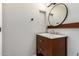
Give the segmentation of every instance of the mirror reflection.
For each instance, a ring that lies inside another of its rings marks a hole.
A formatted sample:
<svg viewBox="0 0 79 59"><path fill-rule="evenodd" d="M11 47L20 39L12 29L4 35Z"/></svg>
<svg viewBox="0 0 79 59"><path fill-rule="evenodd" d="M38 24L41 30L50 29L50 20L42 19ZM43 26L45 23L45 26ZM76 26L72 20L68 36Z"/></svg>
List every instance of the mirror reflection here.
<svg viewBox="0 0 79 59"><path fill-rule="evenodd" d="M49 24L53 26L57 26L62 24L65 20L67 16L68 12L67 6L65 4L59 3L61 4L57 4L52 8L51 9L49 13L48 20L49 20Z"/></svg>

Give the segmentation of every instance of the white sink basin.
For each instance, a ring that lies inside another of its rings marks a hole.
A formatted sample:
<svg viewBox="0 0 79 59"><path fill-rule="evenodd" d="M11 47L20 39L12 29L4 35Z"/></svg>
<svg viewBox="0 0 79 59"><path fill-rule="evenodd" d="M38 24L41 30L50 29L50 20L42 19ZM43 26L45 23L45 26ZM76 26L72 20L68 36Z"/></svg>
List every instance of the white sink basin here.
<svg viewBox="0 0 79 59"><path fill-rule="evenodd" d="M61 35L48 33L39 33L41 34L36 34L44 37L46 37L52 39L64 37L68 37L65 35Z"/></svg>

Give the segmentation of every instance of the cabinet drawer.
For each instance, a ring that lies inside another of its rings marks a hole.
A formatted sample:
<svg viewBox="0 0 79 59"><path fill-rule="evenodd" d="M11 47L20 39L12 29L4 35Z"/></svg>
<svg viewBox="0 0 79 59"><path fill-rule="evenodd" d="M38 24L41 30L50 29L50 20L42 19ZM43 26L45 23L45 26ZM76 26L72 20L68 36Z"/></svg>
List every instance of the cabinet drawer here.
<svg viewBox="0 0 79 59"><path fill-rule="evenodd" d="M41 49L45 49L49 48L49 40L43 37L39 37L41 38L37 39L37 43L38 47L43 48Z"/></svg>
<svg viewBox="0 0 79 59"><path fill-rule="evenodd" d="M38 53L42 53L44 56L51 56L52 55L51 50L48 49L38 48Z"/></svg>

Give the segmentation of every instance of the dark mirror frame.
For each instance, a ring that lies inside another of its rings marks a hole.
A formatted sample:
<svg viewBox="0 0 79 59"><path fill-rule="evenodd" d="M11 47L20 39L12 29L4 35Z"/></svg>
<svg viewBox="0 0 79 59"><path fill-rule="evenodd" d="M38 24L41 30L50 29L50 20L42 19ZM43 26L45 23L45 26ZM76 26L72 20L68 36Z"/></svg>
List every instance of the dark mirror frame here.
<svg viewBox="0 0 79 59"><path fill-rule="evenodd" d="M63 3L58 3L60 4L55 4L55 5L50 11L48 17L48 21L50 25L50 22L49 20L50 12L57 6L61 4L65 6L66 8L66 13L65 17L62 22L58 25L57 26L49 25L48 28L52 27L53 28L57 28L63 24L63 23L66 19L68 15L68 7Z"/></svg>

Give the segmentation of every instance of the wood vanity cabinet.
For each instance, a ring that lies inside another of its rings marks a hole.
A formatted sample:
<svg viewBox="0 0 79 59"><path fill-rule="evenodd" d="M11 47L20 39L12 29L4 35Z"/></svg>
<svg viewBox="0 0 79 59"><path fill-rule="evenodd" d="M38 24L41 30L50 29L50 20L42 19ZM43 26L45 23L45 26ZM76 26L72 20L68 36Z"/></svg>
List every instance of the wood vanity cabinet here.
<svg viewBox="0 0 79 59"><path fill-rule="evenodd" d="M37 38L36 42L37 40L36 46L37 44L36 48L37 46L36 52L37 56L43 56L41 55L46 56L67 56L67 37L63 37L59 38L51 39L38 35L35 37Z"/></svg>

